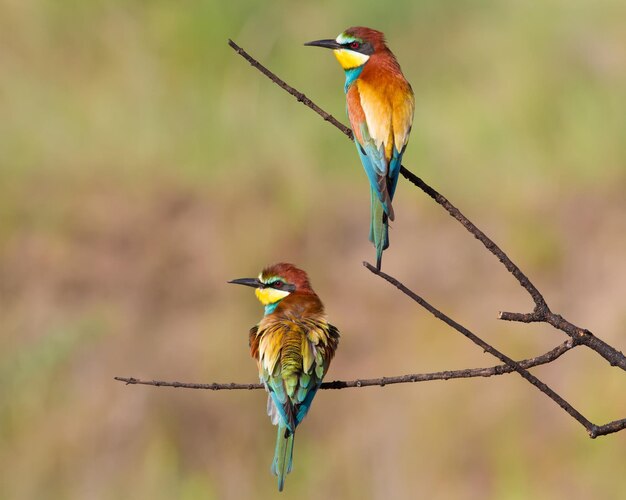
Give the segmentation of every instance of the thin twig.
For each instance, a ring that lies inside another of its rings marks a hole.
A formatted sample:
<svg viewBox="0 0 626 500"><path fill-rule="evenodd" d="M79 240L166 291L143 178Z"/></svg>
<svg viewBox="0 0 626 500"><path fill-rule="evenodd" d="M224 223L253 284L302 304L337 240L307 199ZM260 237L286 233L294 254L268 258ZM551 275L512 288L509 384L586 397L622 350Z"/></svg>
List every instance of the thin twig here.
<svg viewBox="0 0 626 500"><path fill-rule="evenodd" d="M554 401L571 416L584 426L591 438L616 432L626 428L626 419L618 420L599 426L591 422L563 398L548 386L526 370L529 366L525 366L520 362L516 362L487 343L470 331L440 311L396 279L364 261L364 266L373 273L387 281L428 311L434 316L454 329L482 348L486 352L491 354L505 363L510 371L516 371L529 382ZM576 339L572 338L567 343L570 349L578 345Z"/></svg>
<svg viewBox="0 0 626 500"><path fill-rule="evenodd" d="M375 386L383 387L387 385L463 378L488 377L511 373L514 368L504 364L485 368L477 368L426 373L412 374L372 379L361 379L346 381L339 380L322 383L321 389L333 389L356 388ZM114 379L132 385L148 385L160 387L167 387L210 390L255 390L264 388L263 384L221 383L212 383L208 384L179 382L175 381L143 380L132 377L114 377ZM549 363L555 360L574 347L575 343L570 339L551 350L537 357L525 359L517 362L522 368L529 368Z"/></svg>
<svg viewBox="0 0 626 500"><path fill-rule="evenodd" d="M590 435L593 438L617 432L621 430L626 429L626 419L616 420L600 426L595 426Z"/></svg>
<svg viewBox="0 0 626 500"><path fill-rule="evenodd" d="M242 383L212 383L208 384L198 383L191 383L174 381L144 380L133 377L121 377L117 376L113 378L118 381L123 382L127 385L147 385L159 387L167 387L191 389L211 390L215 391L222 390L253 390L265 388L261 383L250 383L246 384Z"/></svg>
<svg viewBox="0 0 626 500"><path fill-rule="evenodd" d="M564 332L578 343L586 346L599 354L613 366L626 370L626 358L623 353L592 334L589 330L579 327L566 320L560 315L554 313L548 309L543 310L536 310L531 313L522 313L500 312L498 317L502 320L527 323L536 322L542 322L547 323L555 328Z"/></svg>
<svg viewBox="0 0 626 500"><path fill-rule="evenodd" d="M516 264L508 257L504 251L466 217L451 203L442 195L405 167L402 165L401 172L404 177L427 194L440 205L455 219L462 224L465 229L473 235L496 257L517 280L523 288L527 290L534 302L536 310L547 310L548 307L543 296Z"/></svg>
<svg viewBox="0 0 626 500"><path fill-rule="evenodd" d="M440 311L396 279L389 275L377 269L365 261L364 266L373 273L382 278L394 286L403 293L412 299L438 319L445 323L466 337L485 351L491 354L520 374L525 379L554 401L563 409L586 428L590 434L595 425L586 418L568 402L548 386L516 362L480 338L469 330Z"/></svg>
<svg viewBox="0 0 626 500"><path fill-rule="evenodd" d="M324 120L329 122L341 131L349 138L353 141L353 135L352 130L344 125L331 114L326 112L312 101L308 97L291 86L278 77L246 52L243 48L239 47L235 42L229 39L227 44L232 48L241 56L248 61L251 65L262 73L280 87L296 98L298 102L302 103L320 115Z"/></svg>

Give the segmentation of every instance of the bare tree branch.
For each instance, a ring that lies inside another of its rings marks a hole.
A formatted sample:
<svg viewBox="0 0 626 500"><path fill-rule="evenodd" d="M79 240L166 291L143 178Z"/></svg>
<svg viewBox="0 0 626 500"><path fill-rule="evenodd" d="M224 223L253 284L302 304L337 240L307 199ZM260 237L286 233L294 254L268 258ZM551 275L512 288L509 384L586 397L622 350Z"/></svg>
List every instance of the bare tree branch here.
<svg viewBox="0 0 626 500"><path fill-rule="evenodd" d="M365 261L364 266L373 273L387 281L428 311L434 316L460 333L487 352L504 362L507 366L516 371L525 379L544 393L584 427L592 438L598 436L599 429L612 425L617 428L609 432L615 432L626 426L626 418L623 426L619 427L619 421L599 427L591 422L562 397L539 379L527 371L524 367L493 347L463 326L440 311L395 278L377 269ZM572 338L573 343L577 342Z"/></svg>
<svg viewBox="0 0 626 500"><path fill-rule="evenodd" d="M500 312L498 318L503 320L529 323L534 322L546 322L555 328L564 332L579 343L585 345L595 351L608 361L613 366L617 366L626 371L626 358L624 354L593 335L589 330L581 328L569 322L559 315L552 312L543 296L530 280L493 241L480 230L443 196L403 166L401 172L405 178L424 191L440 205L454 218L458 221L486 247L506 268L518 281L523 288L527 291L535 303L535 307L532 313L522 313Z"/></svg>
<svg viewBox="0 0 626 500"><path fill-rule="evenodd" d="M280 87L296 98L298 102L302 103L320 115L324 120L329 122L341 131L351 140L353 140L353 134L351 129L344 125L332 115L326 112L312 101L308 97L285 82L251 56L243 49L230 39L227 44L232 48L241 56L250 63L250 65L258 70Z"/></svg>
<svg viewBox="0 0 626 500"><path fill-rule="evenodd" d="M360 379L348 381L322 382L321 389L333 389L356 388L375 386L383 387L387 385L463 378L490 377L510 373L515 370L510 366L505 364L484 368L479 368L412 374L372 379ZM155 380L149 381L139 379L132 377L114 377L114 379L132 385L146 385L193 389L216 390L253 390L265 388L262 384L218 383L203 384L199 383L186 383L174 381L159 381ZM549 363L555 360L575 346L575 342L570 339L549 351L539 356L522 360L516 363L523 368L529 368Z"/></svg>
<svg viewBox="0 0 626 500"><path fill-rule="evenodd" d="M591 422L557 393L526 369L551 362L578 345L584 345L596 352L612 365L626 370L626 358L623 353L593 335L589 330L578 327L559 315L552 312L541 292L509 257L484 233L443 196L402 165L401 172L404 177L427 194L443 208L494 255L516 279L531 297L535 305L532 313L499 312L499 319L526 323L541 322L547 323L570 336L569 340L540 356L519 361L515 361L486 342L466 328L440 311L396 279L365 262L365 267L373 273L387 281L443 322L504 363L493 367L415 374L359 380L324 382L321 389L340 389L356 387L384 386L393 384L478 377L489 377L514 371L546 395L583 426L592 438L626 429L626 419L616 420L603 425L597 425ZM271 80L353 140L352 131L301 93L279 78L231 40L228 44L240 55ZM264 388L261 384L214 383L206 384L140 380L135 378L115 377L116 380L131 384L214 390L230 390L239 389L252 390Z"/></svg>
<svg viewBox="0 0 626 500"><path fill-rule="evenodd" d="M592 438L617 432L626 428L626 418L624 419L616 420L600 426L596 426L593 433L589 433Z"/></svg>
<svg viewBox="0 0 626 500"><path fill-rule="evenodd" d="M536 309L531 313L522 313L500 312L498 317L502 320L527 323L538 322L544 322L549 324L555 328L564 332L580 344L588 347L598 353L609 362L611 366L616 366L626 371L626 358L622 352L614 348L602 340L595 336L588 330L577 326L564 319L561 315L553 313L549 308L544 309Z"/></svg>

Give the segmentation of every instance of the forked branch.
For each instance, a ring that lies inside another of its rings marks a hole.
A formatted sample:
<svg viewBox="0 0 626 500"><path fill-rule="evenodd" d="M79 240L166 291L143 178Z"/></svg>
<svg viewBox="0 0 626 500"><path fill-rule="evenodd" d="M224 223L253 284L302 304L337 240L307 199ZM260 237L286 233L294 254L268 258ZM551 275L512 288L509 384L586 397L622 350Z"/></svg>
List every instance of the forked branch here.
<svg viewBox="0 0 626 500"><path fill-rule="evenodd" d="M543 382L533 375L524 367L493 347L466 328L437 309L398 280L380 270L365 261L364 266L373 273L387 281L428 311L439 320L445 323L490 354L504 362L508 368L515 371L556 403L583 426L592 438L626 429L626 419L618 420L599 426L591 422L562 397ZM569 339L572 348L578 345L575 339Z"/></svg>

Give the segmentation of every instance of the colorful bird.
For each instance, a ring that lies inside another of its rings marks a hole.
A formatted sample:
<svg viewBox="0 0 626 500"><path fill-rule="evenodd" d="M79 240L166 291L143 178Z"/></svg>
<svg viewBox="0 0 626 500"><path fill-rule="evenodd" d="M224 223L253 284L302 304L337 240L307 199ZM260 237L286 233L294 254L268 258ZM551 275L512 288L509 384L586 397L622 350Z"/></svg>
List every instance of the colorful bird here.
<svg viewBox="0 0 626 500"><path fill-rule="evenodd" d="M400 171L402 157L405 151L411 129L414 111L414 95L411 87L405 78L395 57L388 47L383 32L364 27L352 27L340 34L337 38L313 41L304 44L332 49L337 59L344 70L346 79L344 87L347 103L347 111L360 158L370 183L371 191L371 221L369 238L376 248L377 256L377 267L380 271L383 251L389 246L388 221L395 219L392 203Z"/></svg>
<svg viewBox="0 0 626 500"><path fill-rule="evenodd" d="M278 426L275 452L271 470L278 478L278 490L282 491L286 475L292 469L294 432L306 415L328 369L337 347L340 333L334 326L328 323L323 304L311 287L307 274L290 263L280 263L264 269L258 278L245 278L228 281L232 283L254 287L256 296L266 309L262 320L249 331L249 343L252 357L257 361L260 379L269 394L267 410L273 424Z"/></svg>

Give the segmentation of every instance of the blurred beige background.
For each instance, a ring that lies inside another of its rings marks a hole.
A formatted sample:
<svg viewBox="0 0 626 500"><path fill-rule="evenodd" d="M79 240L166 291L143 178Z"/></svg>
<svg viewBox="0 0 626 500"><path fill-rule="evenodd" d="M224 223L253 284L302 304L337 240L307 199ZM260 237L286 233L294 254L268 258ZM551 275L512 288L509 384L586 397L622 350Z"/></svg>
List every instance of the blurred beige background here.
<svg viewBox="0 0 626 500"><path fill-rule="evenodd" d="M202 382L256 381L256 370L247 350L247 331L263 313L250 290L225 285L228 279L255 275L264 265L286 259L306 269L343 337L329 380L492 365L495 361L360 266L375 254L368 241L368 186L353 146L342 135L256 72L225 44L229 37L344 122L343 72L329 52L301 46L304 41L334 36L350 25L361 24L383 29L416 93L417 111L405 164L446 195L507 251L545 293L553 309L626 351L626 4L621 0L477 1L291 2L0 0L0 499L228 499L277 497L275 478L269 472L275 437L261 392L209 392L126 386L112 380L115 375ZM625 499L626 432L593 440L564 411L514 374L497 378L321 392L297 436L294 467L281 498ZM490 254L421 192L401 180L395 202L397 216L383 268L512 357L536 356L564 340L562 333L546 328L497 322L498 310L529 311L530 299ZM626 417L626 377L581 347L550 365L533 370L595 423Z"/></svg>

